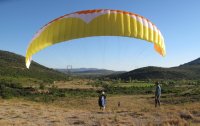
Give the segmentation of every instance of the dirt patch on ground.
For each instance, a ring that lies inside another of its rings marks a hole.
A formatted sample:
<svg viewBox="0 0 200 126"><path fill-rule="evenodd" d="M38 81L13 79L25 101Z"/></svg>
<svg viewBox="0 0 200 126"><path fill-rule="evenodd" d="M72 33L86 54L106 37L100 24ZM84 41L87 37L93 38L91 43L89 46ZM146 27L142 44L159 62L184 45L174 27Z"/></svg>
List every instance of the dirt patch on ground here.
<svg viewBox="0 0 200 126"><path fill-rule="evenodd" d="M108 97L107 103L107 107L105 111L100 111L97 105L97 98L89 98L84 101L81 105L78 98L74 100L69 102L70 99L64 99L64 101L57 103L46 104L27 101L22 99L18 99L4 100L0 99L0 126L11 126L15 125L26 126L66 126L70 125L75 126L108 126L112 125L127 126L146 126L159 125L163 126L174 125L200 125L200 103L190 103L179 105L162 105L159 109L154 109L153 101L149 98L153 96L117 96L113 97ZM118 102L121 101L120 107L118 107Z"/></svg>

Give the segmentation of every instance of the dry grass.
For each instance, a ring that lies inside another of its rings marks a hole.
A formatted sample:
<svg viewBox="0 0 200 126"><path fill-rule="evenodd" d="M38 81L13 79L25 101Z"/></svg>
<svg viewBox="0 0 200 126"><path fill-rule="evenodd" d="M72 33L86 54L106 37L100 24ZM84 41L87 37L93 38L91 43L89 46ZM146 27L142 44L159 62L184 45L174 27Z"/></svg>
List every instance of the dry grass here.
<svg viewBox="0 0 200 126"><path fill-rule="evenodd" d="M99 88L91 86L92 85L88 85L88 83L94 82L92 80L86 79L75 79L71 81L64 81L66 82L59 81L55 81L53 85L59 88L70 89L91 89L98 90Z"/></svg>
<svg viewBox="0 0 200 126"><path fill-rule="evenodd" d="M112 125L121 126L152 126L156 125L163 126L192 126L196 126L200 125L200 103L188 103L180 105L162 105L160 108L156 109L154 107L152 96L138 95L136 96L117 96L107 97L107 107L104 112L100 111L97 102L97 98L89 98L85 99L77 98L76 99L70 98L63 99L55 102L51 104L45 104L28 101L22 99L0 100L0 126L11 126L15 125L26 126L66 126L70 125L89 126L108 126ZM118 107L118 103L120 100L120 107Z"/></svg>

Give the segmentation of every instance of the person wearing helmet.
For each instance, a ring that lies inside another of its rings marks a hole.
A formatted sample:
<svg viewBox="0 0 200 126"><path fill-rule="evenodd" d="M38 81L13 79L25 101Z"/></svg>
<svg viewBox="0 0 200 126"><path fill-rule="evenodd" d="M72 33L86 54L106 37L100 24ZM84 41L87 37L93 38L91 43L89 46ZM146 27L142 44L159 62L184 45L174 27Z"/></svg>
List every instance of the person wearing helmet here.
<svg viewBox="0 0 200 126"><path fill-rule="evenodd" d="M105 110L106 104L106 96L104 91L103 90L99 96L99 100L98 101L100 109L101 110Z"/></svg>

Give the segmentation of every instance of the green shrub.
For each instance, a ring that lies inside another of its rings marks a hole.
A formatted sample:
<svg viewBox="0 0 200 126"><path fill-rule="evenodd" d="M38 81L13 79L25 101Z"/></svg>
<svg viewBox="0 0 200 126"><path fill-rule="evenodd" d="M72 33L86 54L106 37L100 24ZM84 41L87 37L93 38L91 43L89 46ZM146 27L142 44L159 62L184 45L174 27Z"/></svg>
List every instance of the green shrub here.
<svg viewBox="0 0 200 126"><path fill-rule="evenodd" d="M6 85L1 84L0 87L0 96L5 99L7 99L11 98L15 96L19 96L21 94L16 90L12 88L4 86Z"/></svg>

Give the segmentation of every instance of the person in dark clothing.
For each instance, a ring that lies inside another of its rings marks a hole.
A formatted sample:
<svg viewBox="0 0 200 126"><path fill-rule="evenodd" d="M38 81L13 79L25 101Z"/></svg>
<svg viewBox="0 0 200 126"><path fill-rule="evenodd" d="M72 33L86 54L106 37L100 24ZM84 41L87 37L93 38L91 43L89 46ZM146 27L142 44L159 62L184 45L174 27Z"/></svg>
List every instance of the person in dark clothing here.
<svg viewBox="0 0 200 126"><path fill-rule="evenodd" d="M104 91L102 91L102 92L99 96L98 103L101 110L105 110L106 102L106 96Z"/></svg>
<svg viewBox="0 0 200 126"><path fill-rule="evenodd" d="M154 83L156 84L155 97L155 106L156 108L158 104L160 107L160 100L161 92L161 88L159 82Z"/></svg>

